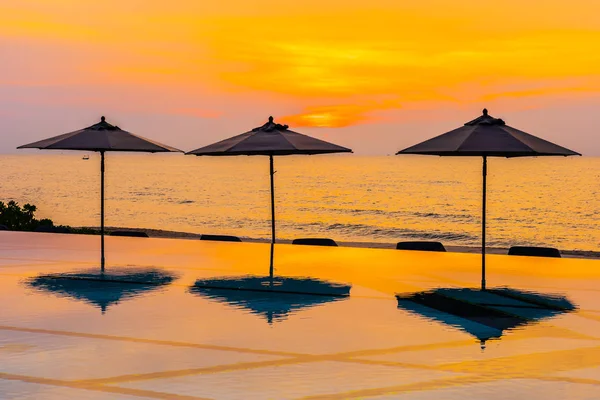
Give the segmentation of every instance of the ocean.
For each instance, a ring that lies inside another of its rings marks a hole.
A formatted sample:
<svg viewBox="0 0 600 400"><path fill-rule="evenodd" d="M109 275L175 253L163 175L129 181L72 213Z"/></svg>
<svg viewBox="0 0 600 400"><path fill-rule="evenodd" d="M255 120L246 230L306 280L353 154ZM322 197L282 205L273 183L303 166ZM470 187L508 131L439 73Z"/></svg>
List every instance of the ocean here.
<svg viewBox="0 0 600 400"><path fill-rule="evenodd" d="M275 192L278 239L317 236L352 242L395 242L403 240L438 240L447 245L480 246L481 196L481 158L446 158L422 156L394 156L320 155L275 157ZM253 238L270 238L269 162L267 157L199 157L178 155L106 153L106 225L111 226L168 230L195 233L227 234ZM489 247L507 247L513 245L541 245L557 247L563 250L600 250L600 158L580 157L558 157L511 159L491 158L488 162L488 219L487 238ZM50 218L57 224L76 226L99 226L100 156L91 152L89 160L83 160L80 152L31 152L17 155L0 155L0 201L15 200L21 204L32 203L38 207L37 218Z"/></svg>

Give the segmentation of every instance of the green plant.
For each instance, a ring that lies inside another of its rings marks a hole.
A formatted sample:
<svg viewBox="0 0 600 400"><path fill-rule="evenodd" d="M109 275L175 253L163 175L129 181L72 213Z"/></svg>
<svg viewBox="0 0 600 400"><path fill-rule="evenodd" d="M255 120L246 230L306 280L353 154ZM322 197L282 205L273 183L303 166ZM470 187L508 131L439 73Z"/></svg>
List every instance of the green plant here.
<svg viewBox="0 0 600 400"><path fill-rule="evenodd" d="M21 207L17 202L11 200L8 203L0 202L0 224L6 226L9 230L28 231L36 229L39 225L53 226L53 221L48 219L39 220L35 219L35 213L37 209L35 205L26 204Z"/></svg>
<svg viewBox="0 0 600 400"><path fill-rule="evenodd" d="M77 234L100 234L98 229L84 227L78 228L73 228L69 226L61 225L54 225L53 221L47 218L38 220L34 217L37 210L36 205L26 204L21 207L17 202L13 201L6 203L0 201L0 225L5 225L9 230L18 231L34 231L40 228L44 232L72 233Z"/></svg>

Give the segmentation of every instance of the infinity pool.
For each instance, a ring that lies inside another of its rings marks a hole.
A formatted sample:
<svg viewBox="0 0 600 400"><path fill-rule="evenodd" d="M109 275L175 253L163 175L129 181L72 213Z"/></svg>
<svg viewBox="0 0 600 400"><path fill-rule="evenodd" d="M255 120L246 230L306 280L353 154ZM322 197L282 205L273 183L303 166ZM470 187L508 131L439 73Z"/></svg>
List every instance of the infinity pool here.
<svg viewBox="0 0 600 400"><path fill-rule="evenodd" d="M488 292L475 291L480 280L480 256L454 253L429 253L388 250L276 245L274 275L269 275L269 244L107 237L107 270L102 274L98 267L98 237L87 236L0 232L0 399L394 399L600 399L600 261L499 256L488 258Z"/></svg>

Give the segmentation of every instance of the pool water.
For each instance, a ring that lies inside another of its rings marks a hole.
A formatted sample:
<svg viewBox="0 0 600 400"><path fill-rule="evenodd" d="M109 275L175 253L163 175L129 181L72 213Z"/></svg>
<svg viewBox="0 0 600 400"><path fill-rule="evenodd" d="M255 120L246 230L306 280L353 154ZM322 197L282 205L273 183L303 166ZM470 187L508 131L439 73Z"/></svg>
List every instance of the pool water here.
<svg viewBox="0 0 600 400"><path fill-rule="evenodd" d="M600 261L576 259L549 259L493 255L488 258L488 293L478 291L480 256L470 254L409 252L392 250L276 245L273 277L269 273L269 244L107 237L107 271L98 271L98 237L69 235L0 232L0 399L464 399L600 399Z"/></svg>

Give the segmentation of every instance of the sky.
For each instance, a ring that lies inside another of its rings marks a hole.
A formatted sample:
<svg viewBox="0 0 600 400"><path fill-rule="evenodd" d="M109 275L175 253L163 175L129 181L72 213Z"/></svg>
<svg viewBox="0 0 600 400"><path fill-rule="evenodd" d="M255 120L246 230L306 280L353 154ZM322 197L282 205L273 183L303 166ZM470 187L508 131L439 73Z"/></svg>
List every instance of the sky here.
<svg viewBox="0 0 600 400"><path fill-rule="evenodd" d="M504 0L498 3L479 0L304 0L300 2L267 0L231 0L213 1L179 0L152 2L137 0L0 0L0 153L13 153L18 145L85 127L99 121L100 116L128 131L189 151L264 124L270 114L294 130L350 147L358 154L389 154L459 126L481 114L484 107L508 124L590 156L600 156L600 50L600 3L596 0Z"/></svg>

